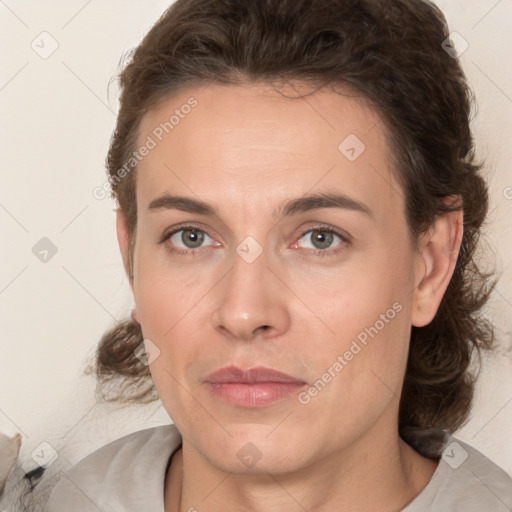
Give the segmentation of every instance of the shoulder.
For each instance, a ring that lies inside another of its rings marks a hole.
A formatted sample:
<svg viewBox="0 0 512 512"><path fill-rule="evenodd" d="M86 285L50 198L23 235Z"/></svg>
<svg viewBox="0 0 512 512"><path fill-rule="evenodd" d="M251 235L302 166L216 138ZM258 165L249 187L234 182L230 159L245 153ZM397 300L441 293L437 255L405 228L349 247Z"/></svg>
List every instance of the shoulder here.
<svg viewBox="0 0 512 512"><path fill-rule="evenodd" d="M512 478L503 470L475 448L447 434L440 455L439 465L430 482L424 490L403 512L429 511L474 512L488 511L497 512L509 512L512 508Z"/></svg>
<svg viewBox="0 0 512 512"><path fill-rule="evenodd" d="M508 511L512 509L512 478L502 469L475 448L449 435L448 441L443 451L441 462L444 466L446 478L444 486L445 494L454 496L453 502L458 508L453 510L463 510L467 512L486 510L501 511Z"/></svg>
<svg viewBox="0 0 512 512"><path fill-rule="evenodd" d="M113 511L143 510L148 504L148 497L156 497L155 509L159 506L158 498L163 499L163 489L168 461L181 444L181 437L175 425L164 425L133 433L111 442L88 455L63 474L51 494L43 512L61 512L72 510L79 512L96 512L103 509Z"/></svg>

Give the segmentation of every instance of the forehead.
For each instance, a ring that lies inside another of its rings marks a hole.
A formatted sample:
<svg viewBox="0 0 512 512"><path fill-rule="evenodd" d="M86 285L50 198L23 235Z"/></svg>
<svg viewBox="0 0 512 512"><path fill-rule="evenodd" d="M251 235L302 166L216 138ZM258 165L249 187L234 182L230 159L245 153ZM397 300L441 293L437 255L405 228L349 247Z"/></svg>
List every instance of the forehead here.
<svg viewBox="0 0 512 512"><path fill-rule="evenodd" d="M401 190L390 169L385 127L379 115L361 96L349 91L320 90L302 98L293 97L302 89L292 86L281 89L282 95L267 84L245 85L212 85L183 89L148 112L141 121L138 137L138 148L151 139L153 147L137 166L137 196L143 208L156 196L167 191L197 195L225 208L227 199L234 205L261 209L292 195L301 195L311 191L337 190L367 203L371 203L377 214L394 206L401 208Z"/></svg>

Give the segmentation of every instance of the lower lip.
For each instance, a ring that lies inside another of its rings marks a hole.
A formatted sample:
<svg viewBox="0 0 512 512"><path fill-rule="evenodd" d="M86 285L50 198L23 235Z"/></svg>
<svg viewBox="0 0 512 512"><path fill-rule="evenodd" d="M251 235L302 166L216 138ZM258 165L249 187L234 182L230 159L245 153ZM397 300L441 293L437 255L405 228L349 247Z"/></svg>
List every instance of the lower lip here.
<svg viewBox="0 0 512 512"><path fill-rule="evenodd" d="M298 392L305 384L299 382L295 383L281 382L241 383L236 382L234 383L229 382L227 383L207 383L211 392L216 396L231 404L246 407L259 407L271 404L287 397L294 393Z"/></svg>

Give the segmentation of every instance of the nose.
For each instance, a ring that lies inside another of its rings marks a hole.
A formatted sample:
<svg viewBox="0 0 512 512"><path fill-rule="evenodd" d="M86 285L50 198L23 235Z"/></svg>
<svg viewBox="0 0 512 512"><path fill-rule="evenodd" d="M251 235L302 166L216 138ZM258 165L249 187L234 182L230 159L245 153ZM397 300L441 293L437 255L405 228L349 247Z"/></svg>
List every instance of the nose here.
<svg viewBox="0 0 512 512"><path fill-rule="evenodd" d="M236 254L232 269L217 287L216 306L213 311L211 319L215 329L233 340L248 341L258 338L269 339L280 335L287 331L290 325L290 312L287 306L290 302L286 293L287 289L277 276L277 272L269 267L269 262L264 251L255 261L249 263Z"/></svg>

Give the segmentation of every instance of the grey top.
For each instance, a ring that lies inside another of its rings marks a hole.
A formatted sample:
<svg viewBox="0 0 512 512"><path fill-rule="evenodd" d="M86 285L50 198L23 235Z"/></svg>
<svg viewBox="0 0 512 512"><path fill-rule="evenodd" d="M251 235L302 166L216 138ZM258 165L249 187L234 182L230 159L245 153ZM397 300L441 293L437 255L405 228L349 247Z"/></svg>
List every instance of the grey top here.
<svg viewBox="0 0 512 512"><path fill-rule="evenodd" d="M165 512L164 501L164 486L167 467L172 455L181 447L181 437L175 425L165 425L136 432L108 444L90 454L64 473L52 492L43 512ZM439 464L429 484L402 512L512 512L512 479L501 469L477 450L447 434Z"/></svg>

